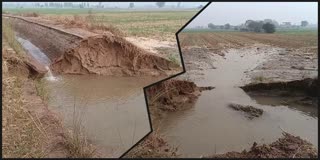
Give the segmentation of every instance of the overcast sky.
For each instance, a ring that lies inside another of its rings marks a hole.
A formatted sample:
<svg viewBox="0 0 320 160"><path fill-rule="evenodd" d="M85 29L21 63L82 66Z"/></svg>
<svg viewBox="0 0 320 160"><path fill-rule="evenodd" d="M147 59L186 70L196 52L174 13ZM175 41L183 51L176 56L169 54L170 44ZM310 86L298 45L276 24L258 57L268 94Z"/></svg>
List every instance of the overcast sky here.
<svg viewBox="0 0 320 160"><path fill-rule="evenodd" d="M218 25L229 23L232 25L237 25L243 23L249 19L254 20L273 19L279 22L291 22L294 24L300 24L301 20L306 20L310 23L314 24L317 23L318 18L317 13L318 7L316 2L213 2L195 19L187 27L203 26L207 26L208 23L212 23Z"/></svg>

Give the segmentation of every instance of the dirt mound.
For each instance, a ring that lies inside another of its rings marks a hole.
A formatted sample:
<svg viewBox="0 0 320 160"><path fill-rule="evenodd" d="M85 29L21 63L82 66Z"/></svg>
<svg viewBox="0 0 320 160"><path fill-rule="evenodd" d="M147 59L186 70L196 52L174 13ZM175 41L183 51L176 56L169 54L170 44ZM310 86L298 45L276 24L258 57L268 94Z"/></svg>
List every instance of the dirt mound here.
<svg viewBox="0 0 320 160"><path fill-rule="evenodd" d="M148 136L140 143L133 149L127 153L124 157L127 158L172 158L177 157L177 148L171 147L168 144L161 135L157 134L154 132Z"/></svg>
<svg viewBox="0 0 320 160"><path fill-rule="evenodd" d="M178 66L176 66L170 61L147 52L135 46L124 39L120 37L114 35L110 33L110 34L101 35L87 38L81 41L79 45L67 50L66 53L52 63L51 67L53 71L58 73L77 74L88 74L111 75L117 75L119 76L124 75L128 76L139 75L154 75L165 74L165 71Z"/></svg>
<svg viewBox="0 0 320 160"><path fill-rule="evenodd" d="M186 108L187 104L189 103L193 103L197 98L200 94L200 90L199 87L197 87L195 83L187 81L181 80L170 80L163 82L153 86L147 89L147 94L148 102L150 105L157 104L161 104L158 106L160 110L167 111L175 111L180 110Z"/></svg>
<svg viewBox="0 0 320 160"><path fill-rule="evenodd" d="M250 119L257 118L255 117L259 117L263 114L263 110L262 109L256 108L252 106L245 106L237 104L229 104L228 106L233 109L237 111L241 111L246 113L246 117Z"/></svg>
<svg viewBox="0 0 320 160"><path fill-rule="evenodd" d="M263 83L257 83L249 84L240 88L247 92L252 91L272 90L278 90L285 91L291 94L293 94L297 91L301 91L306 93L306 94L310 96L315 97L318 95L318 89L319 91L318 84L318 79L306 78L307 79L291 81L287 82L283 82Z"/></svg>
<svg viewBox="0 0 320 160"><path fill-rule="evenodd" d="M245 150L241 152L229 152L224 154L216 155L215 155L209 158L316 158L318 157L317 152L317 151L313 146L313 145L305 140L301 139L298 135L297 137L285 132L284 131L283 136L283 137L272 143L267 145L265 144L258 146L257 143L254 143L249 152Z"/></svg>
<svg viewBox="0 0 320 160"><path fill-rule="evenodd" d="M107 31L102 34L98 34L85 29L86 28L72 28L60 24L56 24L51 21L39 18L40 17L26 17L10 16L10 21L20 36L27 39L43 51L50 59L53 62L51 67L54 72L68 74L88 74L111 75L123 76L144 75L152 75L169 74L180 66L171 61L146 51L134 45L120 36Z"/></svg>

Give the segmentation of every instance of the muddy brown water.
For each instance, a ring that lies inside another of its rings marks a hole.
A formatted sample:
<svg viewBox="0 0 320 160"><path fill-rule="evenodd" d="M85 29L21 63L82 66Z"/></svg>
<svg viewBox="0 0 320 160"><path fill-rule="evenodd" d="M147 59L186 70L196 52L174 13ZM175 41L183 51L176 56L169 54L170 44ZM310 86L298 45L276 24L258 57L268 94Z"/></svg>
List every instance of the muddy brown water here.
<svg viewBox="0 0 320 160"><path fill-rule="evenodd" d="M232 49L227 52L224 58L215 56L216 60L212 63L218 68L205 70L202 78L195 78L189 75L195 82L199 86L212 86L217 87L210 91L202 92L194 107L188 110L168 114L166 118L161 123L160 128L160 132L166 136L168 141L171 145L178 146L181 157L197 157L234 151L240 151L250 148L254 142L260 143L270 143L276 140L282 136L282 130L303 138L309 141L318 148L318 124L317 109L313 106L299 106L290 104L284 105L277 103L278 99L266 96L256 96L251 97L239 87L250 82L249 77L244 73L253 69L261 63L270 55L278 52L278 48L267 47L264 51L258 51L252 48L242 49ZM246 105L251 105L264 110L262 117L251 120L247 119L242 113L231 109L227 107L229 103L234 103Z"/></svg>
<svg viewBox="0 0 320 160"><path fill-rule="evenodd" d="M44 81L49 95L48 106L61 118L64 125L68 130L80 125L82 132L86 134L87 140L97 148L97 153L102 157L119 157L133 145L149 132L150 128L145 100L142 88L164 77L117 77L109 76L87 75L61 75L55 77L56 81ZM43 64L47 66L49 62L45 54L35 46L27 40L17 37L19 41L29 54Z"/></svg>
<svg viewBox="0 0 320 160"><path fill-rule="evenodd" d="M78 76L66 75L64 76L58 77L59 81L48 82L50 97L49 106L60 115L67 127L71 129L74 127L74 120L80 117L81 121L76 121L77 124L81 123L89 141L90 142L98 147L103 156L112 157L118 157L150 131L149 121L142 88L156 80L154 79L145 77L140 79L127 77L113 77L88 75L84 76ZM73 114L75 110L77 114Z"/></svg>

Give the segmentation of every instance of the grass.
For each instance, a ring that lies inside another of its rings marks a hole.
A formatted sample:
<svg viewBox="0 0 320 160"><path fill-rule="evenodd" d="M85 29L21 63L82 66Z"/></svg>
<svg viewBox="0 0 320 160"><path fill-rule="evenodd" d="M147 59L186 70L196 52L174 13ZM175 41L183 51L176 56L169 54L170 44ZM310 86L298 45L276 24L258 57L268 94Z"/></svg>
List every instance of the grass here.
<svg viewBox="0 0 320 160"><path fill-rule="evenodd" d="M171 53L170 55L169 53L168 59L174 63L180 66L181 66L181 63L179 59L180 58L178 54L175 54Z"/></svg>
<svg viewBox="0 0 320 160"><path fill-rule="evenodd" d="M49 92L47 86L46 88L45 80L43 79L37 79L35 85L38 97L39 95L40 97L44 102L48 102L49 98Z"/></svg>
<svg viewBox="0 0 320 160"><path fill-rule="evenodd" d="M14 8L10 9L4 9L5 12L17 14L30 13L36 13L41 14L44 16L54 18L58 17L69 18L75 15L81 17L85 17L89 15L93 15L93 18L91 20L93 23L102 24L106 26L110 26L111 25L118 28L128 36L133 36L155 38L162 40L175 40L175 33L189 20L195 15L198 10L169 11L131 11L99 9L56 9L48 8L50 9L38 8Z"/></svg>
<svg viewBox="0 0 320 160"><path fill-rule="evenodd" d="M7 42L12 49L17 53L20 58L23 58L25 54L24 53L23 47L21 45L16 39L15 37L16 37L14 32L12 28L12 26L8 20L4 19L2 19L2 29L3 37Z"/></svg>
<svg viewBox="0 0 320 160"><path fill-rule="evenodd" d="M77 107L74 103L73 120L72 129L67 133L64 135L66 136L64 144L66 147L69 153L69 158L91 158L93 157L95 153L95 149L92 145L88 143L85 133L83 129L82 122L82 118L83 116L81 111L77 110Z"/></svg>
<svg viewBox="0 0 320 160"><path fill-rule="evenodd" d="M2 98L3 98L2 105L2 132L3 136L2 151L3 157L10 158L23 157L28 158L26 157L40 158L45 156L45 152L42 148L42 144L45 139L45 137L40 126L37 121L34 120L30 114L26 109L26 104L22 94L21 86L24 85L22 81L16 77L3 74L2 87L3 87Z"/></svg>
<svg viewBox="0 0 320 160"><path fill-rule="evenodd" d="M257 76L253 78L254 82L257 83L261 83L267 80L267 78L263 76Z"/></svg>

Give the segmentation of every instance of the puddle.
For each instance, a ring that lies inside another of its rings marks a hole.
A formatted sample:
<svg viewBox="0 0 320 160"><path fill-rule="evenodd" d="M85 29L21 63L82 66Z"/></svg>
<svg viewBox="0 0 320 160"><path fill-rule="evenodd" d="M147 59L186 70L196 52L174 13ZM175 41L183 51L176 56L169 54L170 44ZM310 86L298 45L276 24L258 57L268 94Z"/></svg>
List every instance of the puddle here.
<svg viewBox="0 0 320 160"><path fill-rule="evenodd" d="M204 70L203 78L195 78L195 83L199 86L214 86L215 89L203 92L192 109L186 111L171 113L160 124L160 132L166 136L168 141L171 145L178 146L181 157L197 157L222 153L233 151L240 151L250 148L254 142L260 143L271 143L281 137L282 129L294 135L299 136L309 141L318 148L318 126L318 117L314 116L314 111L305 111L294 105L286 105L274 104L275 99L264 101L267 103L261 103L261 99L257 98L251 97L239 87L247 83L251 80L246 76L244 72L248 72L264 61L266 56L270 55L277 52L277 48L269 48L258 51L251 48L243 49L232 49L225 54L225 58L218 56L213 64L218 69L212 69ZM250 105L264 110L263 115L252 120L247 119L243 114L228 107L230 103L246 105ZM304 105L299 107L305 108Z"/></svg>
<svg viewBox="0 0 320 160"><path fill-rule="evenodd" d="M61 119L66 128L72 129L75 125L81 124L89 142L96 146L98 154L102 157L119 157L133 145L150 131L149 120L142 88L164 77L120 77L89 75L62 75L53 77L58 81L46 81L46 85L49 93L48 107L56 113ZM48 67L51 61L48 58L42 51L27 40L18 37L19 41L26 50L38 61ZM47 79L54 76L49 72Z"/></svg>

